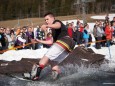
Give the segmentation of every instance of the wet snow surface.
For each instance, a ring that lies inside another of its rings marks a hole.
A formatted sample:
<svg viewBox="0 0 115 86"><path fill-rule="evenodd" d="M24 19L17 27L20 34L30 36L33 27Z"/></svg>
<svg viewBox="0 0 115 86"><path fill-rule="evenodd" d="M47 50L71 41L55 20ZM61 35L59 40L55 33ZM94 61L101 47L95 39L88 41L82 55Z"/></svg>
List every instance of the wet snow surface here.
<svg viewBox="0 0 115 86"><path fill-rule="evenodd" d="M1 75L0 76L1 77L0 82L0 86L110 86L108 85L114 86L115 84L115 62L111 61L108 63L103 63L99 68L91 67L89 66L88 68L83 65L80 67L79 67L76 65L73 66L72 64L64 65L66 66L61 67L62 73L58 79L57 80L53 80L51 77L50 71L48 74L44 72L43 70L42 75L46 74L45 76L41 76L41 80L37 81L27 81L19 80L16 78L12 78L7 76Z"/></svg>

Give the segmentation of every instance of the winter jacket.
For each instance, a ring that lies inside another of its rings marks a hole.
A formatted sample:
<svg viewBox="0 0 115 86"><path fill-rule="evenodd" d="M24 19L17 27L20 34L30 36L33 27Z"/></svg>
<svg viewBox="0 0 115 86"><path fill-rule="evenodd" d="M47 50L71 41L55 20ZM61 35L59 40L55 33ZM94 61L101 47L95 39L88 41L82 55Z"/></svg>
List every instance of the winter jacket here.
<svg viewBox="0 0 115 86"><path fill-rule="evenodd" d="M104 34L104 32L103 28L102 28L98 26L96 26L93 31L94 36L97 37L102 37Z"/></svg>
<svg viewBox="0 0 115 86"><path fill-rule="evenodd" d="M89 37L89 35L87 31L87 30L84 30L83 34L83 38L86 39L90 38Z"/></svg>
<svg viewBox="0 0 115 86"><path fill-rule="evenodd" d="M107 41L108 40L112 39L113 28L109 26L106 26L105 31Z"/></svg>

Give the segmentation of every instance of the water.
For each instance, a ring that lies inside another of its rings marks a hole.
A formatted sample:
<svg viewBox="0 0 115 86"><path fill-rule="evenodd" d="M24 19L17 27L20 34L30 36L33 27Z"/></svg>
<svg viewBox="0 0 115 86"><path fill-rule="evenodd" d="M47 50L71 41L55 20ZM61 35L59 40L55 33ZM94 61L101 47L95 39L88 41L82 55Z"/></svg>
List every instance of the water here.
<svg viewBox="0 0 115 86"><path fill-rule="evenodd" d="M86 67L83 65L80 67L76 65L69 64L62 67L61 66L62 74L61 73L60 78L57 80L51 80L53 79L49 76L51 75L45 75L47 76L42 79L43 80L37 81L21 81L15 78L11 78L6 76L5 77L1 77L0 84L0 86L115 86L115 62L113 61L108 62L110 63L105 63L99 66L100 67L93 66L95 67L90 66Z"/></svg>

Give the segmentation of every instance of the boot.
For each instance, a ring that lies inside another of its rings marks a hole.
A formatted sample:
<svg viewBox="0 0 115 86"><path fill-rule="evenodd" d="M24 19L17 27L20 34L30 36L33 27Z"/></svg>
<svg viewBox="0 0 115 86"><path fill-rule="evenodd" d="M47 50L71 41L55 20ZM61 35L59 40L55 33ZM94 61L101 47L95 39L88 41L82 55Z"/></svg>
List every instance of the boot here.
<svg viewBox="0 0 115 86"><path fill-rule="evenodd" d="M52 73L51 77L55 80L59 78L59 73L56 71L52 71Z"/></svg>
<svg viewBox="0 0 115 86"><path fill-rule="evenodd" d="M39 80L39 78L41 71L43 68L44 67L36 64L34 65L33 65L31 73L31 79L34 81Z"/></svg>

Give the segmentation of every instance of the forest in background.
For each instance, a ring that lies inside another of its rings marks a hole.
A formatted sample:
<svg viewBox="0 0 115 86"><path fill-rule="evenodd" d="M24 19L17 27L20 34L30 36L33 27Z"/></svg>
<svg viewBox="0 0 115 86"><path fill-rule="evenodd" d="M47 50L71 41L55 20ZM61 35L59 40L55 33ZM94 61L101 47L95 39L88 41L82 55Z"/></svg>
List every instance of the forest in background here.
<svg viewBox="0 0 115 86"><path fill-rule="evenodd" d="M45 13L51 11L49 12L53 12L56 16L63 16L72 15L81 14L82 12L82 7L83 5L79 3L76 4L77 1L78 3L78 0L0 0L0 21L12 19L16 19L31 18L37 17L42 18ZM87 15L88 14L94 14L105 13L109 13L111 10L110 9L113 4L115 4L115 0L95 0L95 2L89 2L85 5Z"/></svg>

